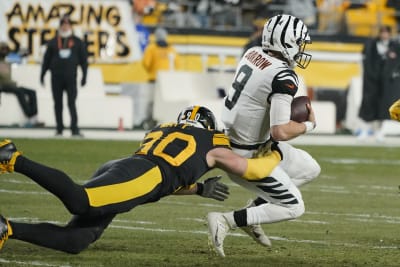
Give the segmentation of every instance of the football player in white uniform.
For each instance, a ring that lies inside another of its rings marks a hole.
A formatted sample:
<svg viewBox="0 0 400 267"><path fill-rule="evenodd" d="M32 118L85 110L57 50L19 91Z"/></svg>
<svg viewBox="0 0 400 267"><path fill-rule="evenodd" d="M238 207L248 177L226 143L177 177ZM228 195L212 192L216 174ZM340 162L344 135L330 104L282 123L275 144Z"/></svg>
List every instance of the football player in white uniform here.
<svg viewBox="0 0 400 267"><path fill-rule="evenodd" d="M299 82L298 77L293 70L296 65L305 69L311 60L311 55L304 53L305 46L311 41L306 25L299 19L290 15L277 15L268 20L264 27L263 33L262 46L250 48L243 56L239 62L231 88L226 97L222 114L222 120L225 125L227 134L231 140L231 145L235 152L248 158L252 157L270 141L286 141L313 130L316 126L314 113L310 105L308 106L310 113L307 121L300 123L290 120L292 100L297 91ZM278 146L283 154L283 159L279 166L274 169L270 176L258 181L246 181L233 175L229 175L232 180L257 194L258 198L251 202L243 209L224 213L212 212L208 214L209 236L218 254L224 257L223 240L230 229L241 228L261 245L270 246L270 241L259 224L266 223L272 223L296 218L304 214L304 204L298 187L310 181L320 174L320 166L306 151L295 148L286 142L279 142Z"/></svg>

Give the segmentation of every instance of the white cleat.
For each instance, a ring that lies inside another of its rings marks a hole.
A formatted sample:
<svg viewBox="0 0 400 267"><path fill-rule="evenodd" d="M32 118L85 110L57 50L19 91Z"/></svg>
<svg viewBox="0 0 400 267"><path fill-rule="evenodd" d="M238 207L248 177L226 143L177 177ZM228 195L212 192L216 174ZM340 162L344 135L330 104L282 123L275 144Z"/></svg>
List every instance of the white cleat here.
<svg viewBox="0 0 400 267"><path fill-rule="evenodd" d="M263 229L260 224L255 224L257 225L252 225L241 227L239 228L241 229L247 234L255 240L255 241L263 246L269 247L272 245L270 240L266 234L264 233ZM250 199L247 204L244 208L248 208L255 207L254 201Z"/></svg>
<svg viewBox="0 0 400 267"><path fill-rule="evenodd" d="M269 247L272 245L270 240L266 234L264 232L261 226L262 225L256 224L258 225L252 225L241 227L239 228L241 229L247 234L255 240L255 241L263 246Z"/></svg>
<svg viewBox="0 0 400 267"><path fill-rule="evenodd" d="M211 212L207 214L208 228L208 237L212 242L213 246L216 251L221 257L225 257L225 255L223 245L224 240L226 236L230 229L230 228L226 220L222 214L223 213L215 212Z"/></svg>

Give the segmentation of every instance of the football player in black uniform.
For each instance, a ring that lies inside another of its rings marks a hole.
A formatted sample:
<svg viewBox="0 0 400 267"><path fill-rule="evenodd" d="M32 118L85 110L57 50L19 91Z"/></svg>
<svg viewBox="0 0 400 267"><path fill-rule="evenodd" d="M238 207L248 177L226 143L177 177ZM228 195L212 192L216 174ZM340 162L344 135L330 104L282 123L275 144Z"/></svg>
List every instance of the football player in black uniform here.
<svg viewBox="0 0 400 267"><path fill-rule="evenodd" d="M109 161L99 168L85 185L78 185L64 172L43 165L33 161L22 155L11 140L5 140L0 143L0 173L17 172L25 175L60 199L68 210L74 215L67 225L61 226L50 223L31 224L18 222L0 217L0 249L8 238L21 240L41 246L75 254L79 253L99 238L105 229L117 214L129 211L138 205L157 201L161 198L173 194L195 194L220 200L225 199L229 193L226 186L217 182L218 178L213 178L204 183L195 183L199 178L211 169L216 167L241 176L249 180L261 179L269 175L273 168L279 164L282 155L276 145L271 153L257 159L246 159L232 152L227 136L216 130L216 120L211 111L202 106L193 106L183 110L178 117L177 123L161 124L146 134L139 149L130 157Z"/></svg>

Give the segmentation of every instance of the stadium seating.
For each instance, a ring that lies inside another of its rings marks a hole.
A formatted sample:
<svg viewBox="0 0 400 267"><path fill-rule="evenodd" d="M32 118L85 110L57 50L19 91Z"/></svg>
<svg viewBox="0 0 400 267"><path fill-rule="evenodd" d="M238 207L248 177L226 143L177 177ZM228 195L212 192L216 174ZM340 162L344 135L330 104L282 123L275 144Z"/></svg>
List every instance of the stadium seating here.
<svg viewBox="0 0 400 267"><path fill-rule="evenodd" d="M379 25L387 25L391 27L393 32L397 32L397 25L395 17L395 10L392 8L386 8L384 1L380 1L383 3L375 3L371 1L365 5L365 8L349 9L345 11L345 19L349 34L357 36L364 36L368 37L375 36L378 34Z"/></svg>
<svg viewBox="0 0 400 267"><path fill-rule="evenodd" d="M89 67L87 82L86 86L78 89L77 107L78 113L78 123L81 128L119 128L121 120L125 128L132 128L133 124L133 105L132 100L129 96L113 95L107 95L104 86L101 70L94 67ZM50 84L50 73L46 73L45 85L44 89L40 84L39 80L40 74L40 65L26 64L28 65L15 65L12 69L12 78L16 81L18 85L36 90L38 103L38 120L44 123L46 127L55 127L55 121L53 107L54 103L52 98ZM24 115L20 107L16 97L12 94L3 94L1 95L0 114L0 125L4 126L17 125L23 125L27 119ZM64 111L63 113L65 126L68 127L70 119L65 94L64 99ZM80 76L80 72L78 75L78 82Z"/></svg>

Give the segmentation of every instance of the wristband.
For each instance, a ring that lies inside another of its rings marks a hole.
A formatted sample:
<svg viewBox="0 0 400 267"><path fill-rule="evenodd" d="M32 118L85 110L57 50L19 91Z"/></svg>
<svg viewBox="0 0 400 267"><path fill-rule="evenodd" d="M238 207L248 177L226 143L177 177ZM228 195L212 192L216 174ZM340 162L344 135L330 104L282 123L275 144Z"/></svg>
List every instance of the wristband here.
<svg viewBox="0 0 400 267"><path fill-rule="evenodd" d="M306 121L302 123L304 124L306 128L305 133L307 133L311 131L315 128L315 123L310 121Z"/></svg>
<svg viewBox="0 0 400 267"><path fill-rule="evenodd" d="M201 183L196 183L197 185L197 189L196 194L198 195L202 195L204 189L204 185Z"/></svg>

